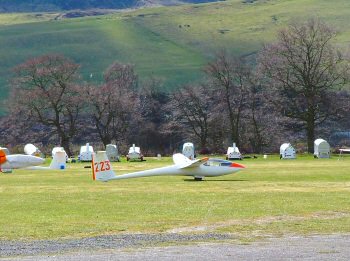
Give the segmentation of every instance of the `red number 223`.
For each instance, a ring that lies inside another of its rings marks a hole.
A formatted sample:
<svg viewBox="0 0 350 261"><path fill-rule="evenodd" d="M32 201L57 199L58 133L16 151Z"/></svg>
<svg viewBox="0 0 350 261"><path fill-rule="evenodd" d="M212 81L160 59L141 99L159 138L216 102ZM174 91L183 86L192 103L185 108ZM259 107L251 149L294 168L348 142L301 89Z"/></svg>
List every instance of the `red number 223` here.
<svg viewBox="0 0 350 261"><path fill-rule="evenodd" d="M102 161L94 164L95 166L95 172L106 171L110 170L111 169L110 165L110 161L106 160L108 161Z"/></svg>

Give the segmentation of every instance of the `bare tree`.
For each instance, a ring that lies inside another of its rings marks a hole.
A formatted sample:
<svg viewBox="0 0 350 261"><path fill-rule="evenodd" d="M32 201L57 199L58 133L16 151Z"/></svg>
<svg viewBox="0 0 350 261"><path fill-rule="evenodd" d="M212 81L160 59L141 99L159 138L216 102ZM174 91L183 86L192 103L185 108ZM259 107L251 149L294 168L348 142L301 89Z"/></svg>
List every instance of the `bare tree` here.
<svg viewBox="0 0 350 261"><path fill-rule="evenodd" d="M245 111L245 118L246 116L245 125L246 125L244 129L245 135L251 146L253 152L258 153L262 153L264 149L269 143L273 132L276 136L275 127L273 121L275 114L273 110L264 95L263 91L263 87L258 81L256 77L252 77L247 101L247 108Z"/></svg>
<svg viewBox="0 0 350 261"><path fill-rule="evenodd" d="M200 144L202 150L207 148L208 131L209 127L209 122L211 105L211 98L210 91L207 87L202 85L196 86L189 85L173 93L172 97L171 106L173 112L175 121L181 123L185 126L190 129L199 140Z"/></svg>
<svg viewBox="0 0 350 261"><path fill-rule="evenodd" d="M349 60L343 57L331 43L336 35L335 31L321 21L312 19L307 22L302 24L294 23L279 32L277 42L264 47L260 54L260 68L264 75L269 79L275 93L271 94L276 108L281 111L283 115L292 119L306 131L307 137L308 151L313 153L313 142L315 138L315 131L316 127L338 113L340 108L336 102L332 102L333 93L344 85L348 79L349 75Z"/></svg>
<svg viewBox="0 0 350 261"><path fill-rule="evenodd" d="M167 105L169 101L169 94L164 89L163 83L161 80L152 77L143 83L139 91L139 109L138 118L135 124L137 124L131 133L134 137L130 137L130 141L135 141L146 149L150 150L145 153L164 153L169 152L173 139L178 133L174 128L168 129L168 122L170 113Z"/></svg>
<svg viewBox="0 0 350 261"><path fill-rule="evenodd" d="M91 116L99 136L105 146L113 141L111 140L120 141L124 137L130 122L131 115L132 115L136 106L135 104L136 98L135 90L137 83L137 76L132 65L127 65L114 62L107 70L104 77L106 82L103 85L98 87L94 86L88 86L86 90L87 95L87 99L89 102L89 113Z"/></svg>
<svg viewBox="0 0 350 261"><path fill-rule="evenodd" d="M240 140L240 128L242 117L242 113L246 104L249 84L249 80L250 68L242 58L230 57L226 52L222 52L217 55L216 60L206 65L205 71L213 85L213 86L218 92L222 101L219 105L222 106L227 114L229 120L231 141L235 141L239 146Z"/></svg>
<svg viewBox="0 0 350 261"><path fill-rule="evenodd" d="M78 72L79 66L64 56L58 55L47 55L31 59L15 68L15 75L12 82L12 87L9 100L9 105L12 115L20 115L22 119L26 119L26 124L41 124L49 127L53 129L54 133L58 135L61 144L69 155L71 155L70 146L71 140L77 132L77 124L83 103L81 101L80 86L76 84L78 77Z"/></svg>

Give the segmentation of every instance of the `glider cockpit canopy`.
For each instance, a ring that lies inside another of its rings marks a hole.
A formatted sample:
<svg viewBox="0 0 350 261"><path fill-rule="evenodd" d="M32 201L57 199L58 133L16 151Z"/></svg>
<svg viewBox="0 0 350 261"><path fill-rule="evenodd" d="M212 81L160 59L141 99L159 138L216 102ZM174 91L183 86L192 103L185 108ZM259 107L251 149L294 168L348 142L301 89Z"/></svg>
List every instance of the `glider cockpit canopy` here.
<svg viewBox="0 0 350 261"><path fill-rule="evenodd" d="M205 166L224 166L228 167L232 165L232 162L227 160L217 159L207 159L209 160L204 163Z"/></svg>

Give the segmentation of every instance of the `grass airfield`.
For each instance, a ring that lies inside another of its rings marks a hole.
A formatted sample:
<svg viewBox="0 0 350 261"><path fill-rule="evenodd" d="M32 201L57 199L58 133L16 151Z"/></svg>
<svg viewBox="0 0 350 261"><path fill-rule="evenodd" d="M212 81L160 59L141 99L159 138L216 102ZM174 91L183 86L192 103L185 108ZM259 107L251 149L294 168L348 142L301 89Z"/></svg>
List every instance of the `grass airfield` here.
<svg viewBox="0 0 350 261"><path fill-rule="evenodd" d="M11 174L0 174L0 227L0 240L21 240L75 238L124 233L153 233L172 232L195 233L208 232L231 233L242 240L252 240L256 238L273 236L345 233L350 233L350 156L339 159L337 155L328 160L316 160L309 156L299 156L297 160L279 160L277 156L269 156L268 159L247 159L242 162L247 168L239 173L215 178L208 178L202 182L195 182L189 177L154 177L114 181L106 183L91 180L91 169L83 168L90 163L69 164L66 171L36 171L16 170ZM112 163L118 175L127 172L153 168L172 164L171 158L148 158L145 162L130 162Z"/></svg>

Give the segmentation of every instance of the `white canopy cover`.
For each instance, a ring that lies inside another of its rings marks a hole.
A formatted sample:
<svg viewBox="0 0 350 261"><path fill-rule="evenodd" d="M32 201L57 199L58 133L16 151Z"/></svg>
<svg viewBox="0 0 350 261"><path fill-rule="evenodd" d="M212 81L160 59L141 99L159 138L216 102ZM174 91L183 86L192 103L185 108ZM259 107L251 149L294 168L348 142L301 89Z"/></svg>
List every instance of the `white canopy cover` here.
<svg viewBox="0 0 350 261"><path fill-rule="evenodd" d="M289 143L285 143L280 146L280 158L283 159L295 159L296 157L296 152L293 146Z"/></svg>
<svg viewBox="0 0 350 261"><path fill-rule="evenodd" d="M319 138L314 141L314 157L317 158L330 158L330 147L329 143L325 140Z"/></svg>
<svg viewBox="0 0 350 261"><path fill-rule="evenodd" d="M195 157L194 144L190 142L188 142L183 144L182 154L186 156L188 158L192 160L194 160Z"/></svg>

